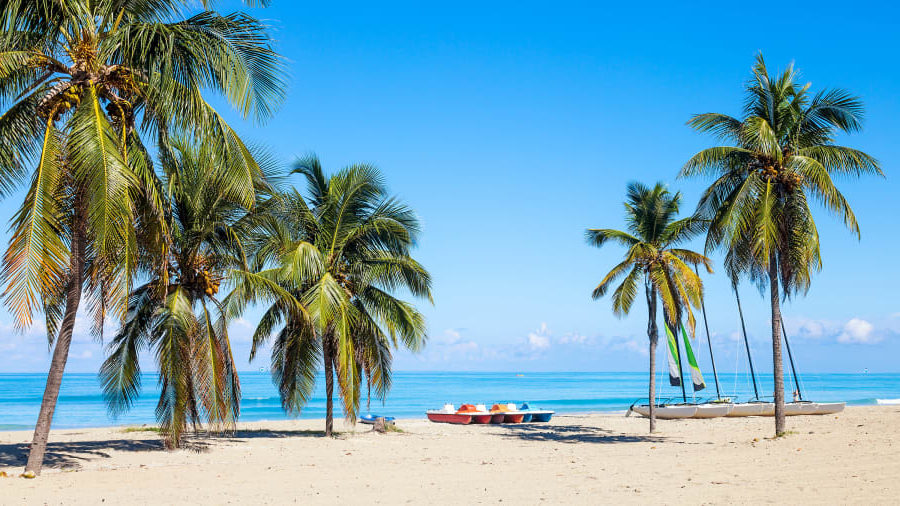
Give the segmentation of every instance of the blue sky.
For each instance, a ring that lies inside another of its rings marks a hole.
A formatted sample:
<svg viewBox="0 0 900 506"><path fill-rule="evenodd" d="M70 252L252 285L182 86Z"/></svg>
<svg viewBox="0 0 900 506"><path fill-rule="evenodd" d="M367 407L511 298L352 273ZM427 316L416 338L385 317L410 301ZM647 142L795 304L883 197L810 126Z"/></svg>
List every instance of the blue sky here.
<svg viewBox="0 0 900 506"><path fill-rule="evenodd" d="M685 213L693 207L704 181L676 181L677 170L690 155L714 141L684 126L691 114L712 111L739 114L743 85L757 51L763 52L771 68L781 69L793 60L814 89L841 86L863 97L868 110L864 132L838 140L871 153L881 161L888 178L838 181L862 222L861 242L821 211L818 216L825 264L807 296L787 303L784 311L801 370L813 372L897 371L896 358L900 352L900 304L891 288L900 284L900 273L893 261L898 245L896 216L900 215L896 169L900 156L900 72L891 65L900 46L896 6L819 3L807 10L746 12L722 3L699 4L499 3L409 4L302 3L273 0L274 6L254 13L268 20L291 71L289 97L275 118L262 126L232 120L245 138L267 144L283 161L314 151L331 170L361 160L381 166L392 189L418 212L425 226L417 256L434 274L435 306L424 306L430 329L430 345L419 355L399 353L394 367L405 370L541 370L638 371L646 369L646 309L640 298L629 318L619 320L611 314L609 300L592 301L589 292L623 253L614 246L596 251L582 241L585 227L623 227L621 202L627 181L664 182L685 193ZM739 322L727 282L719 275L707 280L707 311L720 369L730 373L737 359ZM21 335L13 333L8 313L0 313L0 372L45 371L50 358L39 328ZM743 285L741 292L758 367L771 370L767 303L752 286ZM95 372L104 352L80 326L72 349L70 371ZM237 358L246 370L267 366L266 358L247 365L248 338L255 314L231 327ZM17 203L11 197L0 210L4 222ZM708 371L705 341L698 342L701 366ZM239 7L237 3L223 2L221 11Z"/></svg>

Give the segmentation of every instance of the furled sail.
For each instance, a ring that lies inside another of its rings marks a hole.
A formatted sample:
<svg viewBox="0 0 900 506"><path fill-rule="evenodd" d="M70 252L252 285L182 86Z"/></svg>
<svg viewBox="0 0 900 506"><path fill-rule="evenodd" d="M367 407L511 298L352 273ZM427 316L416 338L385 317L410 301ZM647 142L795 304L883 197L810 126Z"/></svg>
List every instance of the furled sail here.
<svg viewBox="0 0 900 506"><path fill-rule="evenodd" d="M683 324L681 324L681 329L685 348L686 356L688 360L691 372L691 376L693 385L693 390L696 392L704 389L706 385L691 346L690 341Z"/></svg>
<svg viewBox="0 0 900 506"><path fill-rule="evenodd" d="M671 386L681 386L680 359L675 338L668 325L664 325L666 331L668 348L668 358L669 380Z"/></svg>

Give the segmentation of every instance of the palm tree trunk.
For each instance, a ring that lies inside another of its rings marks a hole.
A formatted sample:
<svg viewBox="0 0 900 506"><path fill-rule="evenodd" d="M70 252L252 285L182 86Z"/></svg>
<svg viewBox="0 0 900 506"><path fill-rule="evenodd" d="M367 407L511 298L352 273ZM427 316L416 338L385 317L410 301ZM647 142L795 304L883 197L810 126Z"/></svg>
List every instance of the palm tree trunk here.
<svg viewBox="0 0 900 506"><path fill-rule="evenodd" d="M651 287L645 285L648 305L648 315L649 361L650 372L649 381L649 416L650 424L649 433L655 432L656 428L655 397L655 387L656 352L658 341L658 331L656 319L656 307L657 302L655 294Z"/></svg>
<svg viewBox="0 0 900 506"><path fill-rule="evenodd" d="M326 336L323 343L324 366L325 372L326 400L326 418L325 437L331 437L333 430L333 393L334 389L333 378L333 349L330 336Z"/></svg>
<svg viewBox="0 0 900 506"><path fill-rule="evenodd" d="M785 431L784 396L784 381L781 339L781 332L782 320L780 304L778 277L778 269L775 254L773 254L769 267L770 294L771 304L771 318L774 371L775 428L776 437L782 435Z"/></svg>
<svg viewBox="0 0 900 506"><path fill-rule="evenodd" d="M84 234L83 213L76 208L70 252L70 270L66 298L66 309L58 332L41 406L34 433L28 459L25 468L25 473L32 473L36 476L40 475L46 451L52 421L69 352L76 317L82 292L84 257Z"/></svg>

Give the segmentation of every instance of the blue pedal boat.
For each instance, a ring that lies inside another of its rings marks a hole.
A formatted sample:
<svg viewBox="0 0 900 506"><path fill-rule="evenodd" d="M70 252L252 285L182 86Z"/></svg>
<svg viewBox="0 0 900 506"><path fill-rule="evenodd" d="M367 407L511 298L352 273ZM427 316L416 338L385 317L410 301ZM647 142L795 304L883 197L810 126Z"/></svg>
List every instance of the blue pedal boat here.
<svg viewBox="0 0 900 506"><path fill-rule="evenodd" d="M385 422L389 422L394 421L395 417L385 416L384 417L377 415L367 414L360 417L359 420L360 423L374 425L378 418L384 418Z"/></svg>
<svg viewBox="0 0 900 506"><path fill-rule="evenodd" d="M525 416L522 422L549 422L555 412L551 410L545 410L532 407L527 403L523 403L519 409L525 413Z"/></svg>

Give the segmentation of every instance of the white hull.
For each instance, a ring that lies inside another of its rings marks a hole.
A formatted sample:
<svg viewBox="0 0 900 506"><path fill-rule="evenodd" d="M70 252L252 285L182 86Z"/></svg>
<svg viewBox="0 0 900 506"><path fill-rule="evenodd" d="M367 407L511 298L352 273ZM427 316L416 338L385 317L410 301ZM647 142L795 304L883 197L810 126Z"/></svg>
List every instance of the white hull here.
<svg viewBox="0 0 900 506"><path fill-rule="evenodd" d="M785 404L785 416L789 416L808 415L815 414L815 413L819 404L811 402L790 402Z"/></svg>
<svg viewBox="0 0 900 506"><path fill-rule="evenodd" d="M843 411L845 407L845 402L836 402L834 403L818 403L816 411L812 414L821 415L830 414L834 414Z"/></svg>
<svg viewBox="0 0 900 506"><path fill-rule="evenodd" d="M760 416L774 416L774 413L775 407L774 403L762 403L763 407L759 415Z"/></svg>
<svg viewBox="0 0 900 506"><path fill-rule="evenodd" d="M697 406L697 411L693 416L693 418L714 418L726 416L732 409L734 405L730 403L711 403L709 404L702 404Z"/></svg>
<svg viewBox="0 0 900 506"><path fill-rule="evenodd" d="M732 405L732 410L725 416L733 417L762 416L767 407L767 403L755 402L749 403L736 403Z"/></svg>
<svg viewBox="0 0 900 506"><path fill-rule="evenodd" d="M673 405L669 406L656 406L654 410L656 418L661 419L676 419L691 418L696 414L698 409L696 405ZM634 405L631 410L643 416L649 417L649 405Z"/></svg>

